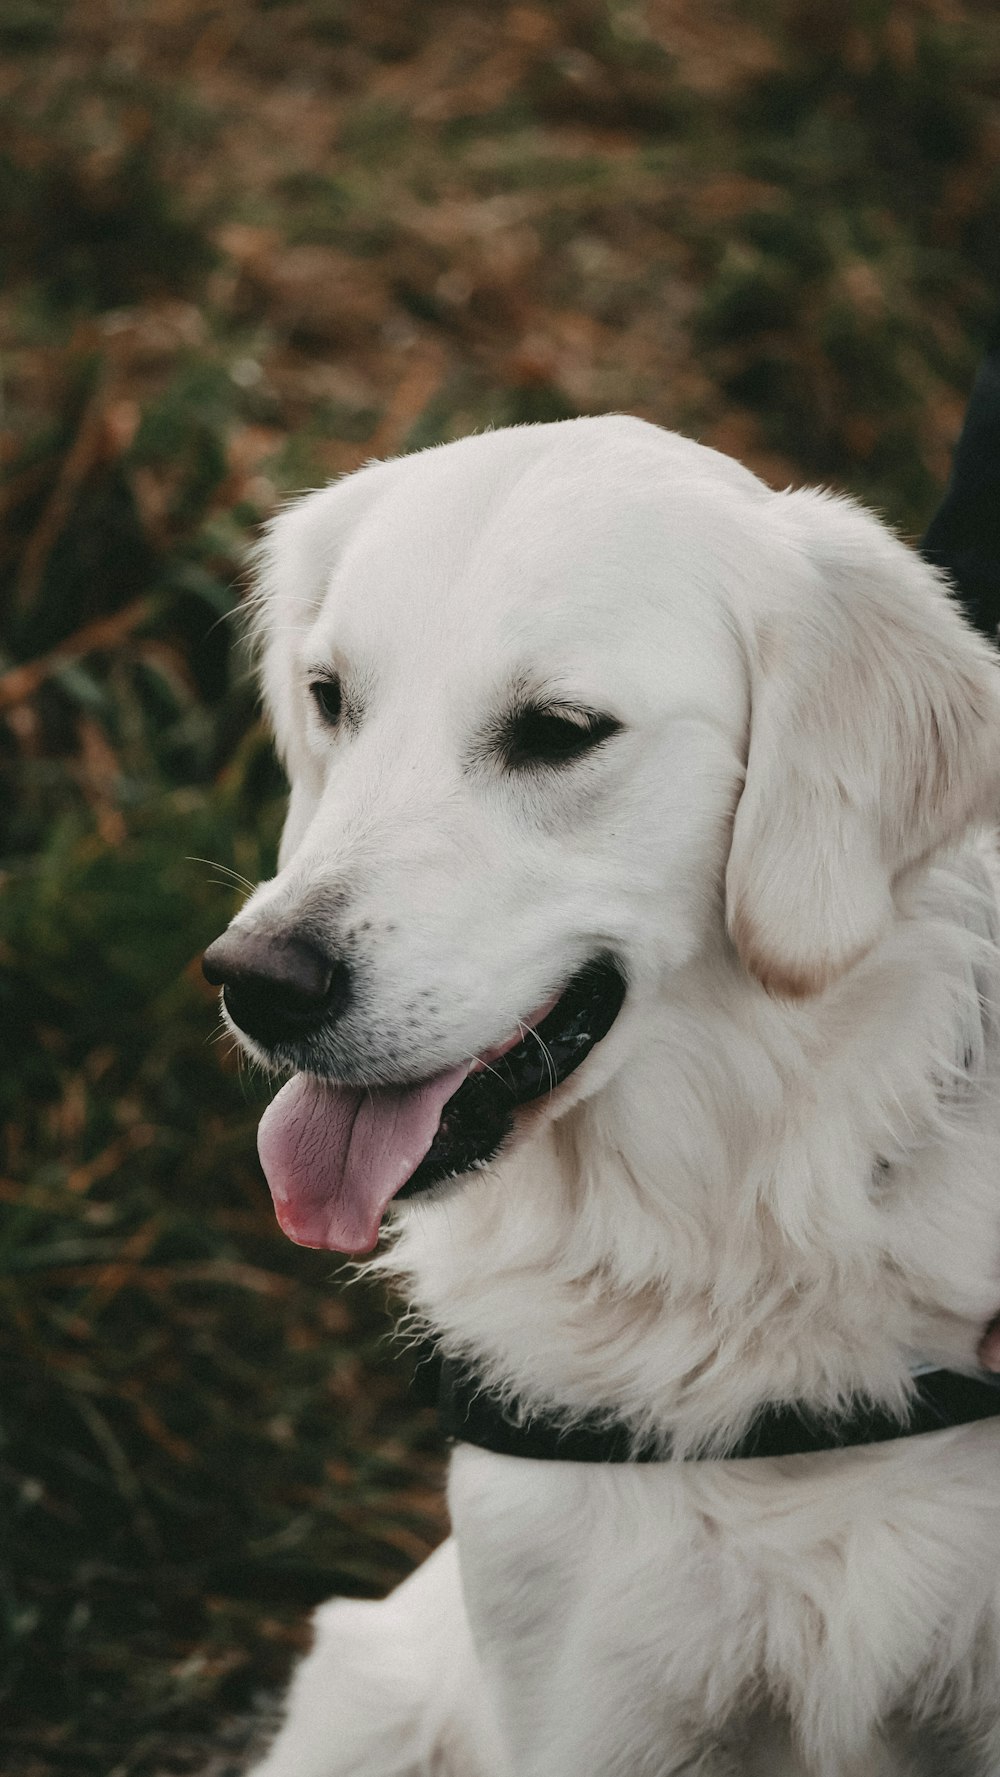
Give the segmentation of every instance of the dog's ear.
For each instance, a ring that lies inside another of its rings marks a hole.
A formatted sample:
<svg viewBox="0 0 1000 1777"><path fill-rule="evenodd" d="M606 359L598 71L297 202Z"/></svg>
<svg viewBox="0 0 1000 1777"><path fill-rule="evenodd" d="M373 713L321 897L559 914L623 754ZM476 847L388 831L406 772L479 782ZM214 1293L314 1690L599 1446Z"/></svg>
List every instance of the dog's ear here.
<svg viewBox="0 0 1000 1777"><path fill-rule="evenodd" d="M1000 665L991 648L968 629L934 572L872 516L848 501L808 490L776 496L775 595L749 621L751 708L746 779L735 817L726 881L727 927L745 967L776 995L800 998L820 991L868 951L891 919L893 886L905 872L959 835L970 823L995 815L1000 801Z"/></svg>

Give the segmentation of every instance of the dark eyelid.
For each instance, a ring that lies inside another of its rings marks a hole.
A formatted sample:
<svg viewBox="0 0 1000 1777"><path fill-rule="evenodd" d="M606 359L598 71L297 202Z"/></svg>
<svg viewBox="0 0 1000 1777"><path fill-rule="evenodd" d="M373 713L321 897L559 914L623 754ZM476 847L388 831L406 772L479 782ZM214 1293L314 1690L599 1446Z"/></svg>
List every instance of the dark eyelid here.
<svg viewBox="0 0 1000 1777"><path fill-rule="evenodd" d="M606 713L568 704L525 703L511 711L499 731L498 748L508 769L539 767L552 769L571 764L593 751L620 731L623 725L618 719Z"/></svg>
<svg viewBox="0 0 1000 1777"><path fill-rule="evenodd" d="M322 721L328 726L334 726L340 721L343 711L343 696L340 678L337 673L328 670L309 674L309 692Z"/></svg>

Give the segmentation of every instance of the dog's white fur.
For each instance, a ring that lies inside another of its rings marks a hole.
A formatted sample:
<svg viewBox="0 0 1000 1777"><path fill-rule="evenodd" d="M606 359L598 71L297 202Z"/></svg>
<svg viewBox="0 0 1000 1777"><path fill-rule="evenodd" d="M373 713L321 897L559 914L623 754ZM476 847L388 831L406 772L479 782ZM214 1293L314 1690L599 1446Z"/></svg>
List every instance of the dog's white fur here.
<svg viewBox="0 0 1000 1777"><path fill-rule="evenodd" d="M238 917L286 931L302 918L360 961L367 987L343 1039L371 1079L425 1075L501 1040L598 949L622 957L630 990L615 1027L491 1169L401 1208L383 1267L401 1284L418 1319L510 1393L557 1410L607 1408L686 1453L723 1451L764 1401L904 1400L913 1354L971 1370L978 1333L1000 1299L999 1060L992 1008L1000 972L991 820L1000 787L1000 690L992 652L966 629L931 569L853 502L809 490L775 494L728 458L620 416L496 432L365 470L283 512L264 547L260 611L266 696L293 787L279 870ZM841 1777L1000 1772L1000 1425L994 1422L860 1451L741 1463L711 1460L614 1467L537 1463L459 1447L448 1487L455 1536L386 1602L325 1605L262 1777L716 1777L735 1772ZM574 765L538 774L505 772L481 739L514 685L616 715L623 732ZM339 666L354 715L333 735L310 715L307 679L323 663Z"/></svg>

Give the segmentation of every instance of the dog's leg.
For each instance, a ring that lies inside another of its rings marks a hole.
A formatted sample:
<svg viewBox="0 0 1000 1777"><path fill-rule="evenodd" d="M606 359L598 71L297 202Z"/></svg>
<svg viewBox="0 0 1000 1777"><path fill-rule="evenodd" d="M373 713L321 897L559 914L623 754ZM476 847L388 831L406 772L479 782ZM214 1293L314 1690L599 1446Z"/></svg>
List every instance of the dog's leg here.
<svg viewBox="0 0 1000 1777"><path fill-rule="evenodd" d="M315 1613L315 1644L297 1670L288 1694L285 1722L268 1754L251 1777L501 1777L502 1765L466 1623L453 1541L449 1540L384 1602L333 1600Z"/></svg>

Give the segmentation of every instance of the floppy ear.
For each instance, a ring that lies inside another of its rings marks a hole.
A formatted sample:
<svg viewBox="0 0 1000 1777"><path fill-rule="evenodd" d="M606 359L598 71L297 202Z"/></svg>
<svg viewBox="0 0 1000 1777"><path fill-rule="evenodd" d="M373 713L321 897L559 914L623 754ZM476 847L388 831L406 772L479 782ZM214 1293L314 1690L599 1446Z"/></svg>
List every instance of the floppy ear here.
<svg viewBox="0 0 1000 1777"><path fill-rule="evenodd" d="M799 997L819 992L866 953L890 922L893 886L904 872L959 835L971 823L994 815L1000 802L1000 664L992 649L968 629L934 571L869 514L846 500L809 490L776 496L775 596L750 622L751 711L746 781L736 813L726 880L727 928L746 968L777 995Z"/></svg>

